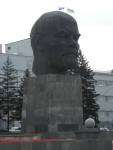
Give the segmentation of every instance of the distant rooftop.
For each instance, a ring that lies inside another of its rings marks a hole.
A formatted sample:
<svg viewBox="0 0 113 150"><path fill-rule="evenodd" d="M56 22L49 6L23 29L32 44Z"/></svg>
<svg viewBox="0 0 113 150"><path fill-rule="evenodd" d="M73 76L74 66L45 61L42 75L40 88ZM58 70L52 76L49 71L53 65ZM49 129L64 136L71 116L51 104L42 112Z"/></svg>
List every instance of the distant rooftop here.
<svg viewBox="0 0 113 150"><path fill-rule="evenodd" d="M25 39L24 39L12 42L5 44L6 45L18 42L24 41L29 39L31 38L27 38Z"/></svg>
<svg viewBox="0 0 113 150"><path fill-rule="evenodd" d="M111 70L104 71L100 70L93 70L94 73L103 74L112 74L113 76L113 69Z"/></svg>

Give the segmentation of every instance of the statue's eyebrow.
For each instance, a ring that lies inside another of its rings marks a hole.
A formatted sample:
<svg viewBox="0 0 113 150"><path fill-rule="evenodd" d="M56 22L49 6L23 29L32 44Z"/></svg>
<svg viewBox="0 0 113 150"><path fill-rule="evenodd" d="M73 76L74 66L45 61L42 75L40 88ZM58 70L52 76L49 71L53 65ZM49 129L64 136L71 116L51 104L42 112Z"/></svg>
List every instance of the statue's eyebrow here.
<svg viewBox="0 0 113 150"><path fill-rule="evenodd" d="M61 29L55 32L55 36L57 36L61 33L64 33L68 35L68 31L64 29Z"/></svg>
<svg viewBox="0 0 113 150"><path fill-rule="evenodd" d="M60 30L56 31L56 33L64 32L68 33L68 31L64 29L58 29Z"/></svg>
<svg viewBox="0 0 113 150"><path fill-rule="evenodd" d="M62 32L66 33L68 35L69 34L69 30L63 29L58 29L60 30L56 31L55 35L57 35ZM73 34L74 35L78 38L82 35L79 33L74 32L76 31L71 31Z"/></svg>
<svg viewBox="0 0 113 150"><path fill-rule="evenodd" d="M79 32L78 34L75 35L79 38L81 35Z"/></svg>

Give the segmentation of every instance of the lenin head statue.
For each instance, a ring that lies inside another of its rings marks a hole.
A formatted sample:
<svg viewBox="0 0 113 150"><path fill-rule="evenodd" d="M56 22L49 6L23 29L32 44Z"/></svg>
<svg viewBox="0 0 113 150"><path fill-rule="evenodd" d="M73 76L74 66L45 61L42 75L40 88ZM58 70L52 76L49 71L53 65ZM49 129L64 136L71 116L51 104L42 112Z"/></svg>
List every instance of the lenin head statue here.
<svg viewBox="0 0 113 150"><path fill-rule="evenodd" d="M75 19L71 16L66 13L59 11L51 11L53 12L48 12L44 14L36 21L31 30L30 36L31 40L31 45L33 50L34 58L33 67L33 71L36 75L41 74L64 74L66 73L68 69L73 69L77 67L78 66L78 62L77 62L79 46L78 41L80 35L78 29L77 23Z"/></svg>

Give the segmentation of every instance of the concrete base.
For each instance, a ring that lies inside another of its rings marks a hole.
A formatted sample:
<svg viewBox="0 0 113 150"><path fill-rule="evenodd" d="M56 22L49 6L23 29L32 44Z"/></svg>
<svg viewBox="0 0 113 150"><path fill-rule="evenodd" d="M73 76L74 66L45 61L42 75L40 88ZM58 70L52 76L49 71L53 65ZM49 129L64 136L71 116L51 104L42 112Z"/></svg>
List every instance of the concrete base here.
<svg viewBox="0 0 113 150"><path fill-rule="evenodd" d="M36 77L32 78L25 82L24 102L23 106L22 117L23 115L22 124L22 133L28 133L51 132L55 132L62 131L60 132L67 131L78 131L83 122L82 100L81 97L82 97L81 92L81 80L80 76L62 75L57 75L49 74L47 75L40 75Z"/></svg>
<svg viewBox="0 0 113 150"><path fill-rule="evenodd" d="M0 143L0 150L112 150L111 142L108 140L104 141L106 140L81 140L83 141L79 140L61 140L63 141L49 142L44 143L42 142L25 142L17 143L19 142L9 143Z"/></svg>
<svg viewBox="0 0 113 150"><path fill-rule="evenodd" d="M91 133L89 130L89 134L88 134L84 132L83 134L81 133L76 134L72 132L62 133L56 133L42 134L37 135L37 134L34 135L28 134L8 136L0 136L0 150L112 150L112 139L113 133L111 132L99 132ZM98 138L96 138L96 140L94 135L98 136ZM49 138L44 138L47 137ZM76 140L75 138L76 136Z"/></svg>

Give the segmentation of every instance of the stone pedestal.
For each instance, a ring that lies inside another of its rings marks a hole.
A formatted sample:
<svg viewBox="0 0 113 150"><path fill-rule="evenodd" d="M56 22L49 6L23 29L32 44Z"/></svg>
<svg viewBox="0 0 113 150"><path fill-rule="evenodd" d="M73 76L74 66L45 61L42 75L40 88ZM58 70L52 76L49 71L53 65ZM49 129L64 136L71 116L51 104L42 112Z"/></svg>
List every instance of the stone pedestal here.
<svg viewBox="0 0 113 150"><path fill-rule="evenodd" d="M81 80L79 76L59 75L54 75L48 74L50 75L42 75L30 79L25 82L25 90L23 106L23 110L22 129L23 134L4 136L0 135L0 150L58 150L112 150L112 146L113 132L103 132L98 129L92 128L82 128L83 113L82 111L81 88Z"/></svg>
<svg viewBox="0 0 113 150"><path fill-rule="evenodd" d="M34 77L30 79L25 82L25 90L24 97L23 110L22 115L23 113L22 126L22 132L25 133L32 133L47 132L68 131L78 131L83 122L82 102L81 95L81 80L80 76L64 75L57 75L49 74L47 75L40 75L36 77Z"/></svg>
<svg viewBox="0 0 113 150"><path fill-rule="evenodd" d="M0 150L112 150L112 142L111 142L113 138L113 132L106 132L94 131L89 130L81 132L76 133L72 132L60 132L52 133L31 134L11 135L4 136L0 135Z"/></svg>

